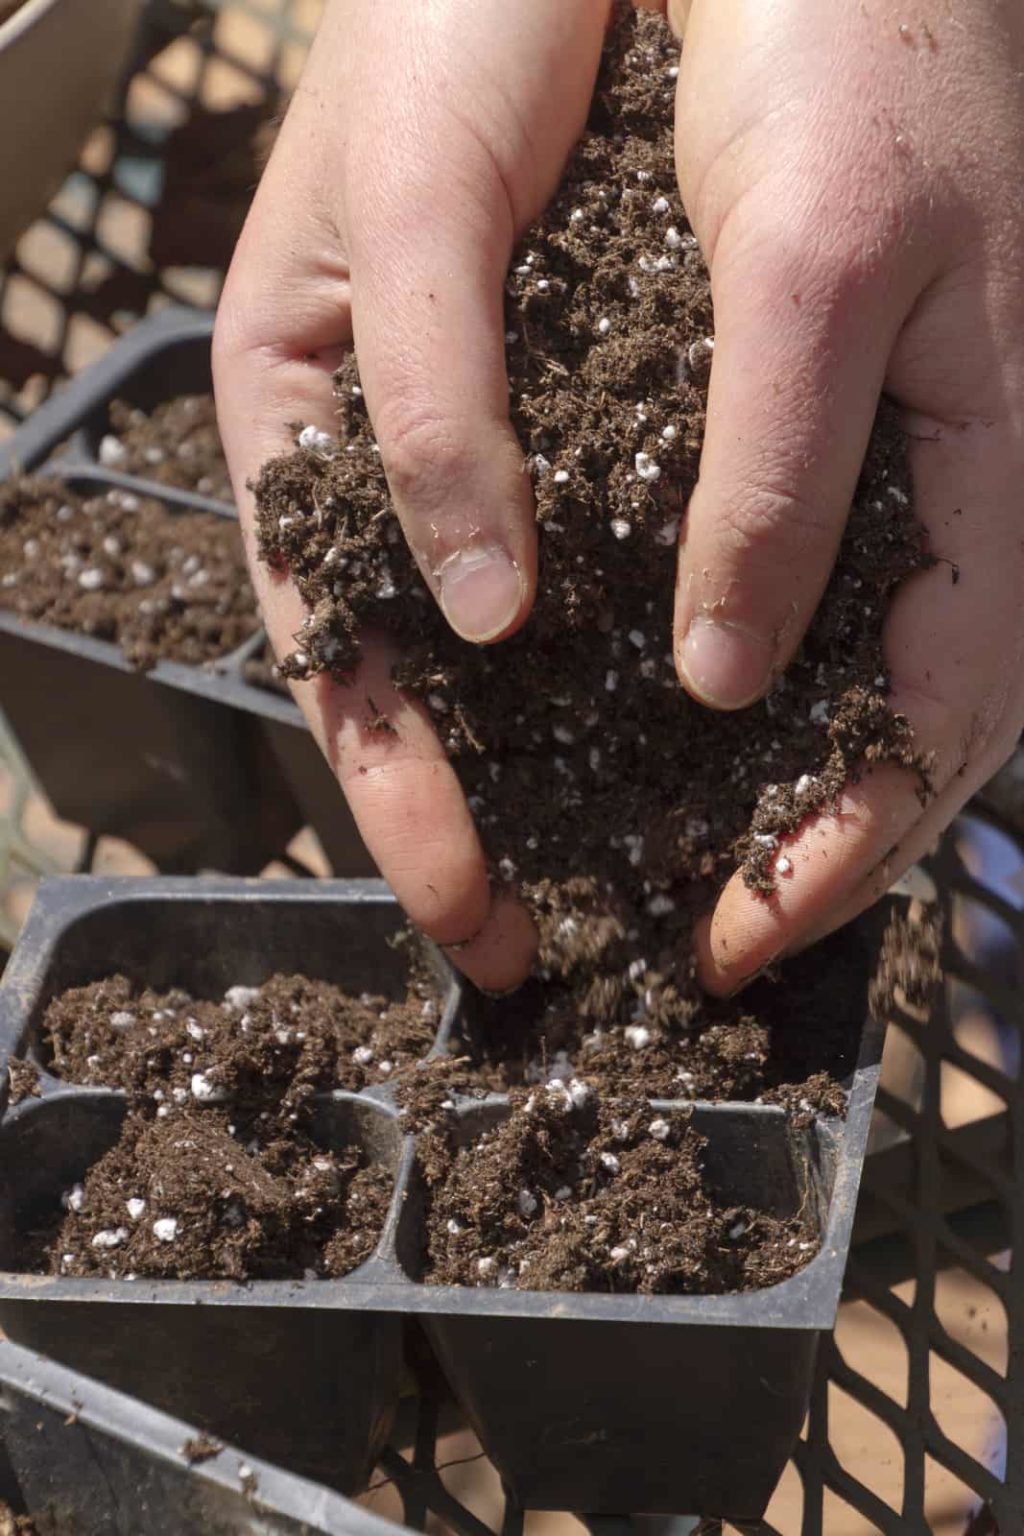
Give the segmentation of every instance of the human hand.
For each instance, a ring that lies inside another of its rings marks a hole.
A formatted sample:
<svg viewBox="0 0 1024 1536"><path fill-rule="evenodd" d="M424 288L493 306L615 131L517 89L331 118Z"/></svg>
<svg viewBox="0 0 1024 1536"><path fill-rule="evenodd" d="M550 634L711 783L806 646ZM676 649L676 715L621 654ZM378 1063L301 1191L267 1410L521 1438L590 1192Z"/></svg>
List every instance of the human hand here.
<svg viewBox="0 0 1024 1536"><path fill-rule="evenodd" d="M273 577L253 558L254 505L247 485L268 458L292 446L285 423L335 427L330 378L342 352L355 341L365 394L397 511L422 573L453 625L466 638L488 643L515 631L529 612L536 576L536 536L529 482L508 417L503 314L504 280L514 240L545 206L587 115L608 15L608 0L477 0L470 6L409 0L328 0L324 20L241 237L219 310L213 348L219 419L255 581L275 651L287 653L305 612L290 581ZM371 638L351 687L322 677L292 686L316 737L335 771L371 853L412 919L442 945L469 940L452 957L480 985L499 990L524 979L536 940L527 912L507 898L492 900L482 850L460 787L424 709L391 685L392 653ZM380 710L396 731L367 733L361 723Z"/></svg>
<svg viewBox="0 0 1024 1536"><path fill-rule="evenodd" d="M894 767L879 767L848 788L836 813L817 817L785 848L792 867L769 902L733 877L697 940L702 978L713 991L730 992L770 961L850 920L926 850L970 795L1010 753L1024 722L1024 522L1024 218L1017 193L1024 180L1024 10L993 0L979 0L964 18L945 0L923 0L909 12L884 0L669 0L670 21L685 37L677 100L677 161L684 202L711 269L716 336L701 473L682 531L675 620L678 672L693 695L721 708L737 708L760 697L792 656L827 584L882 388L901 405L911 442L916 509L940 562L898 593L884 633L893 707L911 719L921 750L934 752L934 797L922 808L913 776Z"/></svg>

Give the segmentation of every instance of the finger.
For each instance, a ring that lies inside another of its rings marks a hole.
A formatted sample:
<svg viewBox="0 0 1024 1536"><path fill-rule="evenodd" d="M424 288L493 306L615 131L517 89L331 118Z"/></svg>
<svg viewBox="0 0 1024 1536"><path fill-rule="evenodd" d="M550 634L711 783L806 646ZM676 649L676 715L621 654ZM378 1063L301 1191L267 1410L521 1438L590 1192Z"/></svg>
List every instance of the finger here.
<svg viewBox="0 0 1024 1536"><path fill-rule="evenodd" d="M365 396L395 505L416 559L451 625L465 639L484 644L509 635L525 620L534 597L537 557L535 511L523 450L510 424L505 352L504 287L515 236L543 206L585 118L596 73L607 6L590 0L519 0L481 0L473 7L410 7L405 13L405 72L384 95L371 91L352 134L345 176L344 219L352 260L355 339ZM368 9L360 48L393 46L386 7Z"/></svg>
<svg viewBox="0 0 1024 1536"><path fill-rule="evenodd" d="M910 718L920 750L934 752L933 797L922 807L912 775L891 766L874 769L846 789L836 810L810 820L782 849L788 867L769 900L755 895L736 874L725 888L712 917L697 936L699 972L707 989L718 994L735 991L768 963L855 915L924 851L970 795L1011 751L1022 717L1021 641L1015 621L1024 562L1016 525L1021 451L1012 426L992 421L953 427L918 422L912 454L917 503L941 563L912 579L896 596L886 628L886 655L893 682L892 705Z"/></svg>
<svg viewBox="0 0 1024 1536"><path fill-rule="evenodd" d="M493 208L491 217L447 219L425 230L422 201L409 210L417 235L407 226L398 242L374 238L372 220L357 243L355 330L362 382L394 503L415 558L453 628L465 639L483 644L510 634L526 618L536 580L536 534L532 495L522 452L508 419L508 390L504 359L503 278L512 239L508 209ZM374 240L373 250L363 247L362 238Z"/></svg>
<svg viewBox="0 0 1024 1536"><path fill-rule="evenodd" d="M492 902L482 849L454 773L423 710L392 688L388 653L371 647L350 687L322 678L292 687L314 735L338 775L367 846L411 918L442 944L469 942L453 958L479 984L501 990L526 976L536 942L526 913ZM275 652L291 651L306 609L291 582L272 576L254 556L254 505L248 485L268 458L291 447L285 424L301 420L329 430L336 426L329 369L307 355L343 344L350 330L347 275L335 257L313 258L298 276L275 238L286 203L276 203L273 223L263 222L258 200L229 278L216 328L214 367L219 419L257 592ZM334 251L333 240L320 231L322 252Z"/></svg>
<svg viewBox="0 0 1024 1536"><path fill-rule="evenodd" d="M759 249L741 249L720 240L712 265L716 326L705 438L699 476L682 530L675 611L676 659L681 681L696 698L719 709L740 709L761 696L790 660L822 596L836 556L874 418L892 344L905 310L898 283L871 282L872 267L850 252L821 254L803 242L791 243L784 233L763 225Z"/></svg>

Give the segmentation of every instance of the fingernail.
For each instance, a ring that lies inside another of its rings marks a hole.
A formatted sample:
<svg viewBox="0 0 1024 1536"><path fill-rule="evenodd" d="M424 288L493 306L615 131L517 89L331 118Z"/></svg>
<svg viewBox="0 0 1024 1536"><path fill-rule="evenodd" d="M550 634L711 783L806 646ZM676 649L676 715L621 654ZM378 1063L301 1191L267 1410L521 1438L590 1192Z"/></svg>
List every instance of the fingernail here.
<svg viewBox="0 0 1024 1536"><path fill-rule="evenodd" d="M754 702L764 691L770 678L774 655L774 647L761 636L736 623L697 616L691 622L679 652L679 666L687 685L698 698L712 707L729 710L742 708Z"/></svg>
<svg viewBox="0 0 1024 1536"><path fill-rule="evenodd" d="M479 643L493 639L507 629L519 613L525 594L525 584L519 570L506 551L496 544L464 549L451 556L438 571L441 604L446 617L454 630L466 640Z"/></svg>

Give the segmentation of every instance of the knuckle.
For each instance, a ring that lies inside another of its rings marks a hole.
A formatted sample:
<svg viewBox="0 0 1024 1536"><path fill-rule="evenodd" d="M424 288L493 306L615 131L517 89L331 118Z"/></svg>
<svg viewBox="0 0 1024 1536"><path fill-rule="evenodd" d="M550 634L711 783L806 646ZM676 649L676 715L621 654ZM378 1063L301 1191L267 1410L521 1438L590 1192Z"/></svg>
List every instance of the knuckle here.
<svg viewBox="0 0 1024 1536"><path fill-rule="evenodd" d="M253 306L246 302L241 280L229 274L217 308L211 342L211 359L214 376L257 349L261 340L253 320Z"/></svg>
<svg viewBox="0 0 1024 1536"><path fill-rule="evenodd" d="M789 567L833 544L835 535L832 525L821 509L792 486L764 478L755 483L742 487L723 505L718 519L717 540L722 555L730 566L750 566Z"/></svg>
<svg viewBox="0 0 1024 1536"><path fill-rule="evenodd" d="M452 422L424 401L398 395L378 407L376 418L377 438L390 488L397 502L429 509L440 505L450 496L451 486L465 474L469 466L469 453Z"/></svg>

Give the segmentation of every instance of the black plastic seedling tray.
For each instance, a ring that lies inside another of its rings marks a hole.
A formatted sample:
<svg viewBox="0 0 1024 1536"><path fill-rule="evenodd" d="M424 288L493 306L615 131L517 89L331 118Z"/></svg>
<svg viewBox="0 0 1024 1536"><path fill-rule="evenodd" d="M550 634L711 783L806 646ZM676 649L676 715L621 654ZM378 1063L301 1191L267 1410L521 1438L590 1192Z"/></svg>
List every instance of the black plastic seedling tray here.
<svg viewBox="0 0 1024 1536"><path fill-rule="evenodd" d="M398 1528L325 1488L289 1473L228 1445L206 1460L191 1462L185 1450L200 1430L9 1341L0 1341L0 1497L17 1513L32 1513L40 1536L396 1536Z"/></svg>
<svg viewBox="0 0 1024 1536"><path fill-rule="evenodd" d="M358 1485L396 1404L401 1319L419 1319L455 1395L519 1506L589 1512L703 1513L749 1520L761 1514L797 1437L807 1404L817 1341L835 1320L878 1074L879 1031L870 1026L850 1083L847 1116L797 1128L781 1108L753 1104L695 1105L696 1124L708 1140L707 1170L723 1195L785 1213L805 1205L818 1221L822 1249L802 1272L767 1290L742 1295L654 1297L429 1286L420 1282L424 1205L414 1138L404 1137L386 1091L335 1095L322 1105L335 1134L362 1136L397 1172L391 1213L375 1257L346 1279L333 1282L136 1282L54 1278L8 1272L13 1235L47 1211L113 1139L121 1112L119 1095L42 1078L42 1094L0 1115L0 1324L11 1337L237 1441L272 1460L348 1490ZM297 882L104 881L80 879L44 883L0 988L0 1084L7 1055L38 1055L38 1022L49 998L62 989L121 969L157 986L179 983L202 995L263 979L277 969L303 970L352 986L385 989L397 966L383 939L398 914L380 882L337 882L314 888ZM508 1110L503 1098L459 1105L467 1138ZM435 1048L442 1051L464 1025L456 983Z"/></svg>
<svg viewBox="0 0 1024 1536"><path fill-rule="evenodd" d="M237 651L202 668L164 660L144 675L131 667L116 645L0 611L0 701L38 778L59 815L92 831L126 838L168 873L210 868L253 874L282 851L301 824L314 826L334 872L348 876L370 874L374 868L332 774L291 697L247 681L247 663L268 644L262 629ZM0 479L19 469L59 474L82 492L120 489L162 500L168 507L196 509L234 518L233 506L108 469L99 463L99 444L109 427L109 403L118 398L146 409L184 394L210 391L212 315L173 307L142 322L35 412L0 449Z"/></svg>

